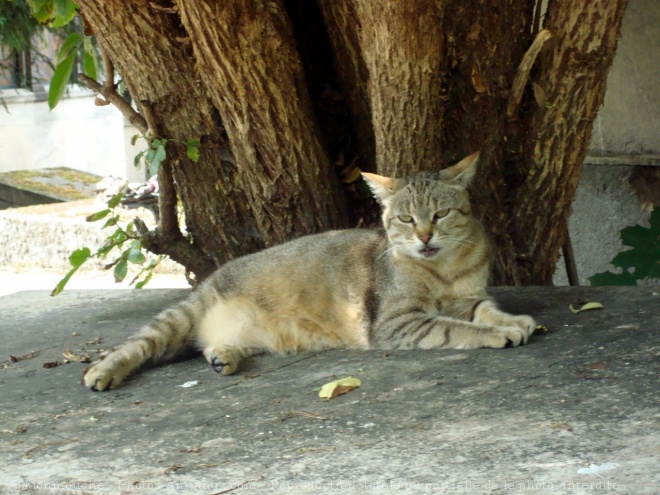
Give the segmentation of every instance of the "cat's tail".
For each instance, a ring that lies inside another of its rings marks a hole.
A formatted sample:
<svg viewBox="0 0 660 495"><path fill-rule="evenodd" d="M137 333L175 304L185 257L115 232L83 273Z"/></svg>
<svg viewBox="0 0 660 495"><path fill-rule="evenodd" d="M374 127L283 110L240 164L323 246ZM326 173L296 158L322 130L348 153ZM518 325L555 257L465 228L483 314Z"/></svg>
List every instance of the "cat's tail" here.
<svg viewBox="0 0 660 495"><path fill-rule="evenodd" d="M156 363L169 360L193 350L196 346L195 330L208 304L212 304L213 294L208 291L198 291L182 302L162 312L137 333L86 368L83 373L82 383L94 391L102 391L115 388L121 384L126 377L148 362Z"/></svg>

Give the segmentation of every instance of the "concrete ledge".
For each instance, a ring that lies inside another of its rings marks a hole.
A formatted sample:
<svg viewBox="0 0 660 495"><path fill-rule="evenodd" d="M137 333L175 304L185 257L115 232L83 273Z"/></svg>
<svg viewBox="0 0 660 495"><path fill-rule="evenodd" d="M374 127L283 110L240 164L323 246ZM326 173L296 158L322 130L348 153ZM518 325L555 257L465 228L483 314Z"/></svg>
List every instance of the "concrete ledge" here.
<svg viewBox="0 0 660 495"><path fill-rule="evenodd" d="M217 377L201 357L142 372L115 391L95 394L78 385L84 364L73 363L46 369L43 364L63 360L64 349L84 354L119 343L164 307L186 296L187 291L171 290L65 292L55 299L42 292L24 292L0 298L0 336L5 356L35 355L17 362L5 362L0 371L2 450L0 468L0 494L31 493L193 494L244 493L486 493L571 494L611 493L657 494L658 483L657 372L660 319L660 295L648 288L505 288L492 291L507 309L532 314L550 330L518 349L462 351L335 351L286 357L255 357L234 377ZM352 375L362 379L361 388L330 401L320 400L314 388L336 378ZM567 307L578 299L602 302L604 310L572 314ZM199 383L186 389L180 385L193 380Z"/></svg>

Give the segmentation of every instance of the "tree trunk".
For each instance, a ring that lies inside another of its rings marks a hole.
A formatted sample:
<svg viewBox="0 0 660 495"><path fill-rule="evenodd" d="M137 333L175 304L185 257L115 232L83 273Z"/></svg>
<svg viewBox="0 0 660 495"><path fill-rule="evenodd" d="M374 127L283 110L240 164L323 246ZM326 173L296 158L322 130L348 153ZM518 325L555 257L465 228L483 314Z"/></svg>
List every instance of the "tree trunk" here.
<svg viewBox="0 0 660 495"><path fill-rule="evenodd" d="M169 138L167 167L171 168L172 174L163 174L174 179L185 213L186 228L194 243L184 238L171 222L150 239L150 249L155 252L167 254L202 278L209 274L217 265L246 253L261 249L266 246L249 209L245 208L246 199L244 187L232 158L226 151L226 137L220 118L198 77L191 51L178 24L178 17L171 13L153 9L143 2L81 0L79 4L85 20L92 29L102 49L116 67L146 120L151 134ZM202 138L199 163L194 163L186 156L185 147L180 143L192 138ZM171 207L176 198L169 197L169 212L160 217L166 220L176 214ZM167 189L168 184L161 184L161 189Z"/></svg>
<svg viewBox="0 0 660 495"><path fill-rule="evenodd" d="M337 178L320 143L304 75L289 20L280 0L272 0L267 3L257 0L246 0L242 2L219 2L212 0L178 2L182 21L191 38L201 77L221 115L243 181L248 187L249 205L267 245L284 242L293 236L326 230L347 225L344 203Z"/></svg>
<svg viewBox="0 0 660 495"><path fill-rule="evenodd" d="M422 170L437 169L440 165L440 138L443 121L443 107L441 67L444 41L442 31L442 2L438 0L411 0L404 2L375 2L371 0L321 0L338 56L338 65L342 70L344 87L348 87L352 111L361 127L370 114L375 142L375 160L379 173L392 176L402 176ZM350 20L358 22L359 30L343 30Z"/></svg>
<svg viewBox="0 0 660 495"><path fill-rule="evenodd" d="M582 0L571 2L550 0L544 25L553 35L550 47L540 55L537 72L533 76L536 94L531 110L521 119L523 128L529 130L524 137L524 181L516 192L512 214L511 234L516 241L517 252L525 257L520 270L522 284L551 285L556 262L567 231L566 227L591 135L593 122L604 98L607 74L614 58L627 0Z"/></svg>
<svg viewBox="0 0 660 495"><path fill-rule="evenodd" d="M204 278L214 266L240 255L305 234L368 221L366 191L357 181L354 166L392 176L442 168L475 151L481 150L480 176L471 190L476 210L496 243L494 282L498 284L550 284L596 111L602 101L607 73L613 59L626 0L549 0L544 26L551 34L529 75L538 46L533 45L540 17L535 0L475 0L412 0L404 2L365 0L227 0L158 1L79 0L80 11L131 91L151 135L169 139L168 159L159 175L165 184L162 205L165 220L144 238L154 251L167 253ZM190 162L182 142L202 137L200 162ZM184 206L189 237L182 236L175 219L177 193ZM337 115L340 126L329 123Z"/></svg>

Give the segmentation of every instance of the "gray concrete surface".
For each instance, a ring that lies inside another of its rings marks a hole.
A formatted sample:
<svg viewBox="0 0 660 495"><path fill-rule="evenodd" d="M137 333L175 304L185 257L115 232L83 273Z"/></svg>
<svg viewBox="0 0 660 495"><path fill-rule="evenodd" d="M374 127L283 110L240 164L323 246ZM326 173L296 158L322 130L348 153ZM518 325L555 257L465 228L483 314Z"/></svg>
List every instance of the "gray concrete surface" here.
<svg viewBox="0 0 660 495"><path fill-rule="evenodd" d="M493 290L506 309L532 314L550 330L517 349L461 351L334 351L285 357L263 356L250 360L235 377L218 377L200 356L143 372L115 391L94 394L78 384L84 365L76 362L45 369L43 364L62 360L64 350L89 355L120 342L162 308L185 296L183 290L105 291L67 291L54 299L37 290L0 297L0 356L32 356L17 362L6 361L0 368L0 439L0 494L32 493L101 494L339 493L652 494L659 493L657 371L660 342L660 295L649 288L633 288L529 288ZM330 401L320 399L314 388L345 375L361 378L362 387ZM606 309L573 315L567 307L579 299L601 302Z"/></svg>

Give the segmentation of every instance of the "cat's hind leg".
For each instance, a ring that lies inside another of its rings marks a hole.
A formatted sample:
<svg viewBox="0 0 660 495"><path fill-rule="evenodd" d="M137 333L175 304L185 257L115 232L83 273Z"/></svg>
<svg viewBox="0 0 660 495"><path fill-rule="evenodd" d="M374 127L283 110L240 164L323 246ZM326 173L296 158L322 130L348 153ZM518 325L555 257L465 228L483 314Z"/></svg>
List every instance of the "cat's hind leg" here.
<svg viewBox="0 0 660 495"><path fill-rule="evenodd" d="M172 359L193 349L194 343L193 335L200 302L191 298L161 313L138 333L88 366L83 373L82 384L94 391L103 391L116 388L123 382L125 378L147 362L159 362Z"/></svg>
<svg viewBox="0 0 660 495"><path fill-rule="evenodd" d="M229 375L235 373L242 358L250 356L257 352L274 350L267 331L263 329L260 323L264 319L258 307L247 298L237 297L231 297L226 299L221 298L206 314L200 323L197 337L199 346L202 350L205 357L215 371L224 375Z"/></svg>

